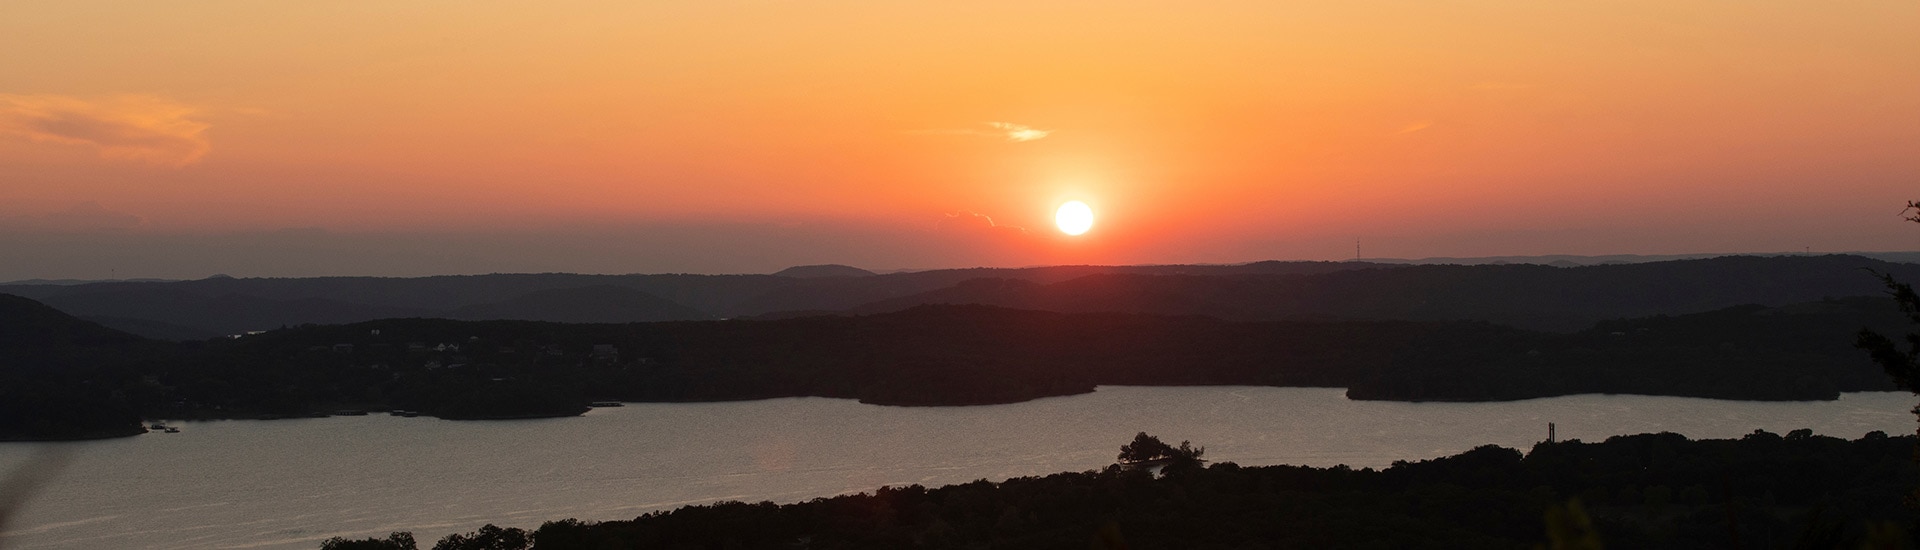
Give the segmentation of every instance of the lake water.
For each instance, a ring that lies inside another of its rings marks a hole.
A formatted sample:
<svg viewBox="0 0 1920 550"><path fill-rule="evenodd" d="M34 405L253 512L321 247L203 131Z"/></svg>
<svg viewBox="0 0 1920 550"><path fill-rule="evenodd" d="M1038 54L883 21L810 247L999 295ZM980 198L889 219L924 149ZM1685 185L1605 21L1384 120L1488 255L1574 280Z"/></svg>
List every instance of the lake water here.
<svg viewBox="0 0 1920 550"><path fill-rule="evenodd" d="M1206 446L1208 459L1251 465L1285 464L1374 466L1447 455L1488 443L1524 449L1545 437L1547 422L1555 422L1561 439L1599 440L1613 435L1669 431L1695 438L1731 438L1762 428L1779 434L1799 427L1850 440L1877 429L1896 435L1913 432L1912 394L1894 392L1852 393L1835 402L1767 403L1661 397L1588 395L1498 403L1349 402L1341 389L1242 387L1103 387L1091 394L996 406L921 408L880 407L833 399L803 398L709 404L640 404L593 410L580 418L479 422L375 416L293 420L174 423L181 432L102 441L53 444L0 443L0 467L9 472L51 448L67 456L64 467L26 501L0 534L3 548L315 548L330 536L365 537L408 529L428 547L440 537L491 523L530 529L556 519L626 520L646 512L720 500L791 502L891 485L937 485L1103 468L1138 431Z"/></svg>

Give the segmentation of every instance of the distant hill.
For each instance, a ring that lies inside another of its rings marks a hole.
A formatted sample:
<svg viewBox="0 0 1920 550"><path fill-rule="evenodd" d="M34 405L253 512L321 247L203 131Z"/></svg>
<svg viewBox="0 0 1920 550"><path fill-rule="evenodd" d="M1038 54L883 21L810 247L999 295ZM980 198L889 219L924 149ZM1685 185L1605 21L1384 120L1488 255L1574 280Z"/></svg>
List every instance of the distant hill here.
<svg viewBox="0 0 1920 550"><path fill-rule="evenodd" d="M769 320L596 324L406 319L301 327L209 343L195 361L170 369L161 382L181 388L232 387L219 394L200 393L168 417L249 414L295 415L341 407L400 408L464 416L456 404L497 392L532 390L564 412L565 399L659 402L714 401L803 396L841 397L889 405L959 405L1013 402L1092 391L1096 385L1246 385L1347 387L1352 398L1417 401L1506 400L1583 393L1623 393L1773 400L1835 399L1840 391L1891 390L1891 384L1867 356L1850 345L1859 328L1900 329L1904 320L1888 298L1856 298L1774 308L1745 306L1698 314L1615 320L1571 334L1540 333L1474 321L1279 321L1231 322L1207 317L1025 311L974 305L930 305L886 314ZM379 404L352 404L379 395Z"/></svg>
<svg viewBox="0 0 1920 550"><path fill-rule="evenodd" d="M615 323L703 319L709 317L706 313L634 289L608 285L540 290L499 302L462 307L454 311L451 318L471 320L522 320L579 323Z"/></svg>
<svg viewBox="0 0 1920 550"><path fill-rule="evenodd" d="M1530 329L1572 331L1612 318L1703 312L1743 304L1781 305L1833 297L1879 295L1885 289L1865 270L1872 269L1906 280L1920 280L1920 265L1892 263L1852 256L1757 257L1733 256L1709 259L1574 267L1531 265L1413 265L1342 270L1318 273L1221 275L1217 276L1114 273L1093 274L1058 282L995 278L975 279L936 290L875 301L850 310L854 314L884 313L927 304L981 304L1027 310L1070 312L1118 311L1178 315L1204 315L1234 320L1331 319L1372 320L1481 320Z"/></svg>
<svg viewBox="0 0 1920 550"><path fill-rule="evenodd" d="M83 321L22 298L0 295L0 439L58 439L136 433L139 418L277 418L351 409L405 409L457 420L578 415L589 401L716 401L801 396L841 397L888 405L956 405L1005 403L1091 391L1097 385L1249 385L1347 387L1350 398L1414 401L1486 401L1585 393L1621 393L1771 400L1834 399L1840 392L1892 389L1890 381L1851 341L1862 326L1897 334L1908 322L1887 297L1840 298L1776 307L1746 305L1693 314L1613 319L1570 334L1533 331L1479 321L1227 320L1209 316L1099 312L1063 313L974 305L923 305L888 313L756 320L589 324L401 318L332 325L300 325L238 338L185 343L153 342ZM575 315L627 315L671 304L629 289L587 287L539 293L520 305ZM1140 275L1096 275L1052 285L995 278L969 285L1027 293L1067 283L1124 281ZM1139 303L1177 303L1147 292Z"/></svg>
<svg viewBox="0 0 1920 550"><path fill-rule="evenodd" d="M233 333L146 319L134 319L99 316L87 316L82 319L116 330L150 339L170 341L182 341L203 340L231 335Z"/></svg>
<svg viewBox="0 0 1920 550"><path fill-rule="evenodd" d="M866 277L876 275L874 272L850 266L835 264L824 264L822 265L813 265L789 267L773 274L775 276L805 279L810 279L840 277Z"/></svg>
<svg viewBox="0 0 1920 550"><path fill-rule="evenodd" d="M169 349L138 337L75 318L32 300L0 293L0 441L85 439L131 435L144 432L140 418L122 392L116 392L138 363L166 356Z"/></svg>
<svg viewBox="0 0 1920 550"><path fill-rule="evenodd" d="M707 311L725 310L746 296L752 296L799 280L762 275L643 275L503 274L414 278L335 277L288 279L211 278L193 281L0 286L0 291L34 298L72 314L111 320L112 324L149 337L171 339L194 334L228 335L311 323L336 324L397 317L490 318L584 321L696 320L716 317ZM610 303L593 305L593 293L603 294Z"/></svg>
<svg viewBox="0 0 1920 550"><path fill-rule="evenodd" d="M77 315L109 318L131 330L159 337L162 333L145 331L164 326L175 332L227 335L312 323L335 324L379 318L428 316L432 310L350 302L326 298L306 297L283 299L236 293L206 295L193 292L176 284L116 284L74 286L72 292L56 294L43 299L47 304Z"/></svg>
<svg viewBox="0 0 1920 550"><path fill-rule="evenodd" d="M960 269L878 274L843 266L802 266L774 275L628 275L506 274L412 278L336 277L285 279L216 278L171 282L111 282L65 285L0 285L0 291L33 298L73 315L98 319L144 336L173 339L232 334L312 323L335 324L398 317L616 322L732 318L776 319L810 315L883 313L928 304L977 304L1055 312L1124 312L1208 316L1231 320L1481 320L1532 329L1572 331L1609 318L1702 312L1742 304L1774 305L1882 293L1865 268L1920 282L1920 265L1841 255L1772 257L1744 256L1564 267L1534 264L1427 265L1362 262L1263 262L1229 265L1068 266Z"/></svg>
<svg viewBox="0 0 1920 550"><path fill-rule="evenodd" d="M1768 257L1807 257L1815 254L1799 252L1774 253L1737 254L1711 253L1652 255L1626 254L1602 255L1539 255L1460 257L1432 257L1413 259L1389 258L1366 258L1356 260L1373 263L1392 264L1449 265L1527 264L1569 267L1705 259L1733 256ZM1819 255L1848 255L1865 257L1895 263L1920 263L1920 252L1849 252L1823 253Z"/></svg>
<svg viewBox="0 0 1920 550"><path fill-rule="evenodd" d="M61 286L115 282L172 282L173 280L167 279L145 278L137 278L135 279L105 279L101 280L79 279L29 279L13 281L0 282L0 285L52 285Z"/></svg>
<svg viewBox="0 0 1920 550"><path fill-rule="evenodd" d="M1395 268L1400 266L1354 262L1296 262L1265 261L1246 264L1224 265L1106 266L1057 266L1022 268L975 268L896 273L856 279L818 279L773 289L744 301L736 307L735 315L754 315L790 311L869 311L860 307L878 301L904 297L954 286L969 280L985 278L997 278L1049 284L1091 275L1110 274L1219 276L1262 274L1317 274L1375 268Z"/></svg>
<svg viewBox="0 0 1920 550"><path fill-rule="evenodd" d="M0 291L29 297L76 315L99 318L147 337L175 339L194 334L226 335L312 323L329 324L397 317L580 319L584 317L528 309L555 297L528 294L582 288L623 288L647 294L675 305L657 304L652 313L621 320L689 320L748 316L799 310L841 311L878 300L933 290L978 277L999 276L1053 282L1094 273L1191 273L1310 272L1363 268L1368 264L1324 262L1260 262L1233 266L1070 266L1009 269L963 269L846 277L799 278L773 275L633 275L505 274L408 278L354 277L285 278L246 278L214 277L191 281L155 282L101 282L66 285L0 285Z"/></svg>
<svg viewBox="0 0 1920 550"><path fill-rule="evenodd" d="M0 367L8 370L77 367L84 362L102 360L104 356L139 353L145 339L79 319L35 301L17 296L0 294Z"/></svg>

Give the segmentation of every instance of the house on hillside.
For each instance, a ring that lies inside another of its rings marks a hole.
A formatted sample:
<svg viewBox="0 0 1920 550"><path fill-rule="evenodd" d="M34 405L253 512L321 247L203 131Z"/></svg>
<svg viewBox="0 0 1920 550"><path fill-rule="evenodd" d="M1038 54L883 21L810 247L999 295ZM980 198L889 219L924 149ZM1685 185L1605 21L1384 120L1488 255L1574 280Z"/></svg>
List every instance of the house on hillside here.
<svg viewBox="0 0 1920 550"><path fill-rule="evenodd" d="M595 361L614 362L618 362L619 353L618 348L610 344L595 344L592 350L592 356Z"/></svg>

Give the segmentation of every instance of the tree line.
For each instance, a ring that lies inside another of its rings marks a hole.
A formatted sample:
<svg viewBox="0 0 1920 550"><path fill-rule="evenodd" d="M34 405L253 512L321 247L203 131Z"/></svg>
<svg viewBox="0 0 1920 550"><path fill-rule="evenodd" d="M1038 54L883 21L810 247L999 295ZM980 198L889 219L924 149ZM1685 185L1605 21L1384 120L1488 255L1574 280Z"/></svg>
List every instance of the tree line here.
<svg viewBox="0 0 1920 550"><path fill-rule="evenodd" d="M603 324L405 319L291 327L237 338L178 343L143 340L68 317L23 299L10 300L15 309L45 309L15 330L90 335L66 344L45 345L60 338L14 338L11 362L0 366L1 437L42 439L137 433L139 418L277 418L359 410L407 410L456 420L578 415L592 401L681 402L808 396L847 398L883 405L964 405L1006 403L1092 391L1096 385L1244 385L1348 388L1349 398L1418 401L1507 400L1584 393L1622 393L1772 400L1834 400L1840 392L1893 389L1868 356L1849 345L1859 327L1898 327L1906 320L1890 300L1858 297L1779 307L1745 306L1698 314L1613 320L1576 333L1535 332L1478 321L1226 321L1207 317L1104 313L1071 314L959 305L922 306L890 314L762 320Z"/></svg>
<svg viewBox="0 0 1920 550"><path fill-rule="evenodd" d="M1157 473L1117 465L1101 470L927 488L915 485L788 504L728 502L691 506L615 521L558 520L528 530L493 526L441 538L435 550L545 550L639 548L1142 548L1531 548L1566 542L1566 525L1584 525L1574 537L1616 548L1857 548L1864 544L1905 544L1903 491L1920 479L1920 469L1904 458L1914 439L1875 432L1851 441L1797 430L1784 435L1758 431L1737 440L1694 440L1671 433L1619 436L1600 442L1541 442L1526 452L1491 445L1432 460L1397 462L1387 468L1209 465L1183 460ZM411 532L382 538L327 540L325 550L412 550ZM1165 444L1142 433L1123 453Z"/></svg>

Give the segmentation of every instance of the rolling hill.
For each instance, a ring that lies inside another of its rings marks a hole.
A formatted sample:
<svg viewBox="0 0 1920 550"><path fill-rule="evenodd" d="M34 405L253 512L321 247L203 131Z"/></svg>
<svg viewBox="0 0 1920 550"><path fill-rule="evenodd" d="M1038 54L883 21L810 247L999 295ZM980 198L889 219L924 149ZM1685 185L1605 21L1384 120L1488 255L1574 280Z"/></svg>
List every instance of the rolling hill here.
<svg viewBox="0 0 1920 550"><path fill-rule="evenodd" d="M1227 320L1478 320L1537 330L1574 331L1608 318L1703 312L1743 304L1779 305L1837 297L1877 295L1883 291L1868 269L1920 281L1920 265L1888 262L1859 256L1824 256L1743 256L1566 267L1531 264L1425 265L1354 262L1259 262L1239 265L1073 266L962 269L876 274L844 266L803 266L774 275L627 275L507 274L410 278L339 277L282 279L212 278L193 281L0 286L0 291L33 298L73 315L95 319L150 338L191 339L310 324L336 324L397 317L615 322L884 313L933 304L976 304L1054 312L1119 312L1209 316Z"/></svg>

